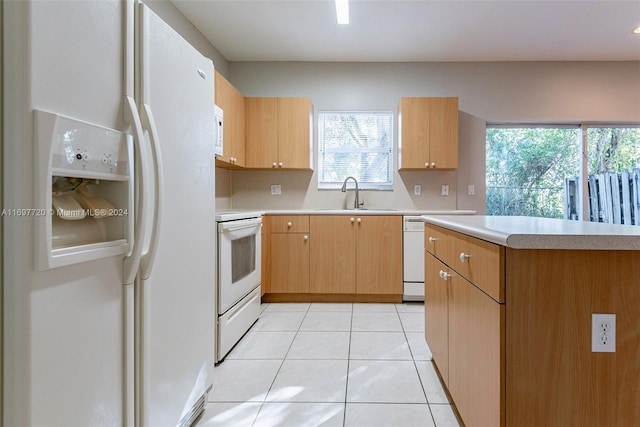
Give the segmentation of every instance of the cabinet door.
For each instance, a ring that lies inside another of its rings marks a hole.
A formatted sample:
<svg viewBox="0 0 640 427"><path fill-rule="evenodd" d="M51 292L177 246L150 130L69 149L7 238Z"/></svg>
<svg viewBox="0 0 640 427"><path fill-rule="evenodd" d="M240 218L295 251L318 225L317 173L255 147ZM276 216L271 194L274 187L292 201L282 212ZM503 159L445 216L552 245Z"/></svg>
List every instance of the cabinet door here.
<svg viewBox="0 0 640 427"><path fill-rule="evenodd" d="M439 169L454 169L458 167L458 98L452 97L445 98L428 98L429 108L429 157L432 167Z"/></svg>
<svg viewBox="0 0 640 427"><path fill-rule="evenodd" d="M225 134L224 145L227 145L227 139L231 139L231 154L234 158L233 164L237 167L244 167L246 162L245 159L245 126L246 122L245 101L244 95L233 86L229 84L229 89L231 100L230 111L228 112L223 107L224 117L224 130Z"/></svg>
<svg viewBox="0 0 640 427"><path fill-rule="evenodd" d="M356 217L356 292L363 294L376 294L397 295L402 294L402 216L362 216Z"/></svg>
<svg viewBox="0 0 640 427"><path fill-rule="evenodd" d="M215 74L215 103L224 111L224 122L223 135L224 143L222 156L216 157L217 165L223 167L229 166L233 168L236 155L235 150L241 147L234 147L240 144L236 140L241 136L236 134L236 123L241 119L243 128L244 128L244 100L242 100L242 107L243 109L241 118L237 118L237 110L239 107L235 105L238 100L234 91L239 93L223 76L216 71ZM244 129L242 135L242 152L241 165L244 164Z"/></svg>
<svg viewBox="0 0 640 427"><path fill-rule="evenodd" d="M449 303L449 379L448 388L466 425L473 426L499 426L504 425L504 376L504 305L499 304L462 277L453 272L451 277Z"/></svg>
<svg viewBox="0 0 640 427"><path fill-rule="evenodd" d="M425 252L425 337L441 376L446 385L448 385L449 377L449 342L448 295L449 281L443 278L441 272L449 273L449 269L429 252Z"/></svg>
<svg viewBox="0 0 640 427"><path fill-rule="evenodd" d="M429 128L429 121L430 119L428 98L411 97L409 98L402 98L400 104L400 148L399 167L402 169L423 169L429 165L429 139L430 135Z"/></svg>
<svg viewBox="0 0 640 427"><path fill-rule="evenodd" d="M278 161L278 98L252 97L245 98L246 123L245 166L248 168L268 168L277 167Z"/></svg>
<svg viewBox="0 0 640 427"><path fill-rule="evenodd" d="M270 237L271 239L271 258L270 262L271 270L270 293L309 293L309 235L301 233L272 233Z"/></svg>
<svg viewBox="0 0 640 427"><path fill-rule="evenodd" d="M278 134L278 167L289 169L309 169L313 166L310 163L311 129L311 113L312 115L311 103L308 98L277 98L278 112L277 122Z"/></svg>
<svg viewBox="0 0 640 427"><path fill-rule="evenodd" d="M355 217L341 216L310 216L310 228L313 238L310 244L310 255L311 259L310 274L310 289L312 293L355 293L356 289L355 224Z"/></svg>

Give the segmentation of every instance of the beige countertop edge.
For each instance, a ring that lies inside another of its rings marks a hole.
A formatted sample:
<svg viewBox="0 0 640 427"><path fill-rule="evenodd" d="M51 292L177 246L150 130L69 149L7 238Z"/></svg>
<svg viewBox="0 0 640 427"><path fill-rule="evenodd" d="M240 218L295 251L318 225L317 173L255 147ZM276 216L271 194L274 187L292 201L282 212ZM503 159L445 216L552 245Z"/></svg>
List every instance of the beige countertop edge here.
<svg viewBox="0 0 640 427"><path fill-rule="evenodd" d="M362 210L338 209L293 209L271 210L267 209L263 211L267 215L394 215L411 216L434 215L447 215L451 216L468 215L474 215L477 211L469 210L406 210L366 209Z"/></svg>
<svg viewBox="0 0 640 427"><path fill-rule="evenodd" d="M503 246L518 249L549 249L572 250L640 250L640 227L636 226L595 223L540 218L522 217L476 216L455 217L451 216L432 216L426 215L421 218L428 223L439 226Z"/></svg>

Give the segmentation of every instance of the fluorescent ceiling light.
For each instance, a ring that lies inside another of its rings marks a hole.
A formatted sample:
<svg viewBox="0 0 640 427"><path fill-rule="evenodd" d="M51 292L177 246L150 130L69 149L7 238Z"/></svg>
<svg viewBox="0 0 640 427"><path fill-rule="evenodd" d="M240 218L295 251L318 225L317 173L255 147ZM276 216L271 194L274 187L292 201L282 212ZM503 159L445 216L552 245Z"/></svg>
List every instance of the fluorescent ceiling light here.
<svg viewBox="0 0 640 427"><path fill-rule="evenodd" d="M635 34L640 34L640 26L637 27L632 30L632 32ZM337 0L336 1L337 3Z"/></svg>
<svg viewBox="0 0 640 427"><path fill-rule="evenodd" d="M349 9L348 0L335 0L336 7L337 21L338 24L349 24Z"/></svg>

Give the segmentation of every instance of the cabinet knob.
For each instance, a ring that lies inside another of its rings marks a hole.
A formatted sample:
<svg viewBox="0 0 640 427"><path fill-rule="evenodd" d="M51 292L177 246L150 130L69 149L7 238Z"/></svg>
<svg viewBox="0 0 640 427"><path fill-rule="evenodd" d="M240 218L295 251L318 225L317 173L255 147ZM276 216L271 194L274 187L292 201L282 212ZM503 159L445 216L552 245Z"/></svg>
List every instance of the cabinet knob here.
<svg viewBox="0 0 640 427"><path fill-rule="evenodd" d="M429 168L427 167L429 167L429 163L427 162L425 162L425 167Z"/></svg>
<svg viewBox="0 0 640 427"><path fill-rule="evenodd" d="M278 165L278 167L283 167L283 162L279 162Z"/></svg>
<svg viewBox="0 0 640 427"><path fill-rule="evenodd" d="M437 167L436 166L436 163L434 162L432 162L430 166L433 168Z"/></svg>
<svg viewBox="0 0 640 427"><path fill-rule="evenodd" d="M428 242L431 244L433 244L437 239L431 236L428 238Z"/></svg>
<svg viewBox="0 0 640 427"><path fill-rule="evenodd" d="M355 222L355 218L353 217L351 217L350 220L352 223Z"/></svg>
<svg viewBox="0 0 640 427"><path fill-rule="evenodd" d="M287 227L290 227L288 228L292 227L292 222L287 222Z"/></svg>
<svg viewBox="0 0 640 427"><path fill-rule="evenodd" d="M306 241L308 241L309 237L308 235L304 235L303 239Z"/></svg>
<svg viewBox="0 0 640 427"><path fill-rule="evenodd" d="M459 256L459 258L461 262L465 262L470 256L471 255L466 254L463 252L461 252Z"/></svg>
<svg viewBox="0 0 640 427"><path fill-rule="evenodd" d="M272 164L272 168L273 166L274 168L277 166L276 162L273 162Z"/></svg>
<svg viewBox="0 0 640 427"><path fill-rule="evenodd" d="M357 222L360 223L362 222L362 219L361 218L357 218Z"/></svg>
<svg viewBox="0 0 640 427"><path fill-rule="evenodd" d="M444 271L440 270L439 273L440 278L442 278L444 280L448 280L451 276L450 274Z"/></svg>

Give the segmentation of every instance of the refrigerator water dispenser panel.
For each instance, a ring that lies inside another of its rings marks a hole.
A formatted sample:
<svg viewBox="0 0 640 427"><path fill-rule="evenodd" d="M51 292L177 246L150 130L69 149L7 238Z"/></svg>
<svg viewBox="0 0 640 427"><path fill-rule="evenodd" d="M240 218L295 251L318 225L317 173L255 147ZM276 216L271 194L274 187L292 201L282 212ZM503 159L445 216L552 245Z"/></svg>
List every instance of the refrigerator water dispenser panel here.
<svg viewBox="0 0 640 427"><path fill-rule="evenodd" d="M36 268L43 270L113 256L124 255L128 252L133 228L133 202L132 137L126 133L36 109L35 114L35 138L36 186L34 206L45 215L35 217L35 242Z"/></svg>

